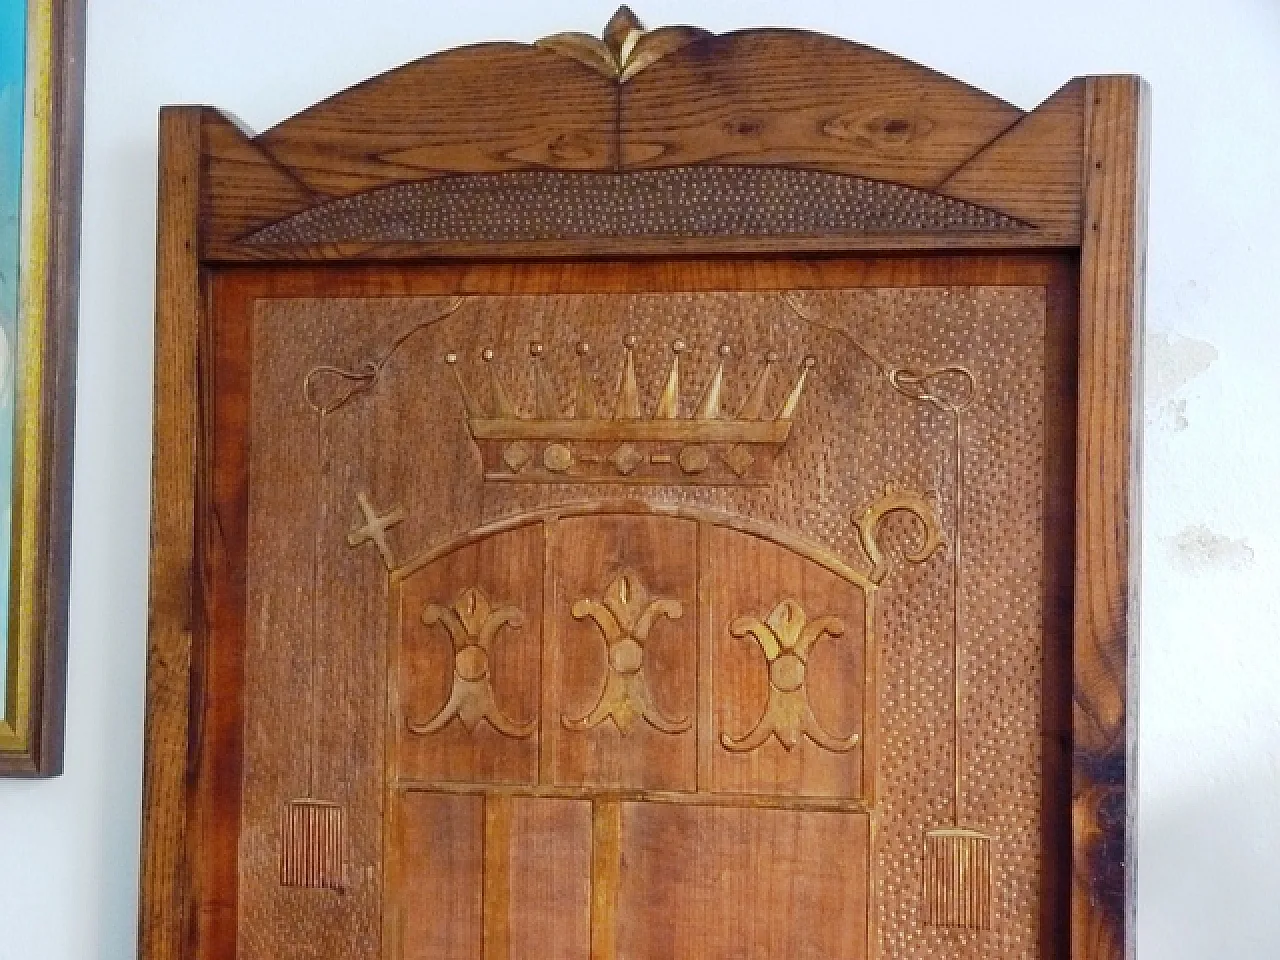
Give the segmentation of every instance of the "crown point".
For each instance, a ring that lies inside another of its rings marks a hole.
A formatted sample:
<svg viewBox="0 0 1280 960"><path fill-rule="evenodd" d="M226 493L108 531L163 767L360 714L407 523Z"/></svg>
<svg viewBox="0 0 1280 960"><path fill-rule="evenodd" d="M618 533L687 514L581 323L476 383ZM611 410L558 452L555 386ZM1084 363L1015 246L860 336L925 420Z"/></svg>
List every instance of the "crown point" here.
<svg viewBox="0 0 1280 960"><path fill-rule="evenodd" d="M624 339L624 346L629 350L634 348L638 342L638 337L634 334L629 334Z"/></svg>
<svg viewBox="0 0 1280 960"><path fill-rule="evenodd" d="M453 352L450 352L445 355L444 359L446 363L451 365L458 363L458 358L457 354Z"/></svg>
<svg viewBox="0 0 1280 960"><path fill-rule="evenodd" d="M677 339L672 343L671 347L674 353L679 353L684 352L687 348L686 343L681 339Z"/></svg>
<svg viewBox="0 0 1280 960"><path fill-rule="evenodd" d="M816 357L811 355L805 357L803 363L804 368L811 369L816 365Z"/></svg>
<svg viewBox="0 0 1280 960"><path fill-rule="evenodd" d="M722 344L719 348L719 354L723 357L727 357L731 354L731 349L730 345L726 343L727 344Z"/></svg>
<svg viewBox="0 0 1280 960"><path fill-rule="evenodd" d="M494 358L495 354L492 348L487 348L482 351L482 357L485 362L491 362Z"/></svg>
<svg viewBox="0 0 1280 960"><path fill-rule="evenodd" d="M543 355L544 348L542 343L538 341L531 341L529 347L530 355L535 358L539 358Z"/></svg>

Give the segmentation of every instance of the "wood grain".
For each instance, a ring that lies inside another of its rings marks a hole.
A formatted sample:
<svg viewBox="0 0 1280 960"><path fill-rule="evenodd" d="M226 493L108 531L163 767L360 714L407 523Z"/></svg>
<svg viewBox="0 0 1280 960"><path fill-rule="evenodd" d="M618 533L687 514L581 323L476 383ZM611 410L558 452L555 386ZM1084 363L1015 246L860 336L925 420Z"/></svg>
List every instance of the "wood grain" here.
<svg viewBox="0 0 1280 960"><path fill-rule="evenodd" d="M400 799L401 840L397 845L402 852L404 873L402 893L393 907L399 930L397 951L391 960L488 960L483 953L485 868L486 802L480 795L456 796L409 792Z"/></svg>
<svg viewBox="0 0 1280 960"><path fill-rule="evenodd" d="M237 861L243 780L244 664L246 640L246 572L248 556L248 471L249 389L253 353L247 301L220 297L221 290L213 277L207 302L218 306L206 312L205 332L197 358L200 413L200 456L197 462L196 575L203 627L192 646L193 685L202 694L192 698L189 724L193 734L189 781L189 849L203 854L189 857L194 923L190 935L194 952L203 960L229 960L237 955L236 927L239 887Z"/></svg>
<svg viewBox="0 0 1280 960"><path fill-rule="evenodd" d="M433 54L344 91L263 133L256 144L317 193L344 196L375 186L455 173L544 168L581 170L608 169L614 162L615 85L582 63L540 48L510 43L489 43Z"/></svg>
<svg viewBox="0 0 1280 960"><path fill-rule="evenodd" d="M204 247L233 242L265 219L275 220L304 210L326 198L304 184L252 141L252 135L233 118L219 111L207 108L202 111L203 154L201 240Z"/></svg>
<svg viewBox="0 0 1280 960"><path fill-rule="evenodd" d="M1081 254L1080 305L1079 415L1077 437L1074 698L1072 960L1110 960L1132 954L1132 808L1127 808L1127 785L1136 746L1136 724L1126 708L1129 686L1136 678L1138 572L1136 554L1141 435L1139 350L1142 343L1149 90L1138 77L1091 77L1086 83L1084 239Z"/></svg>
<svg viewBox="0 0 1280 960"><path fill-rule="evenodd" d="M621 863L622 805L617 799L596 799L592 805L591 960L616 960L618 952L617 920Z"/></svg>
<svg viewBox="0 0 1280 960"><path fill-rule="evenodd" d="M550 956L564 960L589 960L591 945L592 808L590 801L534 798L518 798L513 801L512 838L510 857L510 887L516 894L510 901L510 960L541 960Z"/></svg>
<svg viewBox="0 0 1280 960"><path fill-rule="evenodd" d="M1084 114L1084 80L1073 80L989 144L934 187L940 194L972 201L1035 224L1042 230L1066 237L1072 245L1079 243L1082 200Z"/></svg>
<svg viewBox="0 0 1280 960"><path fill-rule="evenodd" d="M512 903L511 864L513 836L513 800L508 796L496 793L484 797L483 929L482 948L483 960L508 960L511 952L511 907Z"/></svg>
<svg viewBox="0 0 1280 960"><path fill-rule="evenodd" d="M915 64L859 44L804 31L757 29L701 38L666 57L623 86L620 114L621 159L624 169L692 163L772 163L841 172L929 188L1015 122L1022 113L1009 104Z"/></svg>
<svg viewBox="0 0 1280 960"><path fill-rule="evenodd" d="M621 863L617 912L617 957L654 959L672 957L815 957L865 960L867 953L868 896L866 863L870 852L869 819L859 814L709 809L628 803L621 806Z"/></svg>
<svg viewBox="0 0 1280 960"><path fill-rule="evenodd" d="M182 960L185 956L190 881L187 840L188 802L189 707L194 694L191 671L193 639L202 629L200 600L195 595L198 431L200 417L197 402L197 350L202 335L198 239L201 110L197 108L168 108L161 113L159 195L155 418L144 766L139 951L148 960Z"/></svg>

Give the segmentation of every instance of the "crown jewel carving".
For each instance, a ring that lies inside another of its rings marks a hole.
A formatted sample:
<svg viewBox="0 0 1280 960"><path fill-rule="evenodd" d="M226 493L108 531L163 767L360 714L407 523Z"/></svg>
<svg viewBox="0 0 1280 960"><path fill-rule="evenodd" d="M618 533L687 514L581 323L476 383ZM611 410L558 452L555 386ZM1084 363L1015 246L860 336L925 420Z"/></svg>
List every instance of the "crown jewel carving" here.
<svg viewBox="0 0 1280 960"><path fill-rule="evenodd" d="M686 397L682 385L681 358L689 348L679 338L671 344L671 361L651 409L642 400L634 358L637 337L624 338L624 354L613 392L602 397L593 369L590 344L578 344L579 373L567 404L545 369L543 344L530 343L533 390L532 408L523 409L514 402L490 348L481 353L488 371L484 390L469 386L459 371L457 353L446 354L465 408L469 430L484 459L486 479L525 482L603 482L730 485L765 483L796 417L815 358L804 358L795 377L780 395L775 382L775 370L782 362L776 351L767 353L743 400L732 413L725 408L726 367L733 351L722 344L713 373L700 389Z"/></svg>

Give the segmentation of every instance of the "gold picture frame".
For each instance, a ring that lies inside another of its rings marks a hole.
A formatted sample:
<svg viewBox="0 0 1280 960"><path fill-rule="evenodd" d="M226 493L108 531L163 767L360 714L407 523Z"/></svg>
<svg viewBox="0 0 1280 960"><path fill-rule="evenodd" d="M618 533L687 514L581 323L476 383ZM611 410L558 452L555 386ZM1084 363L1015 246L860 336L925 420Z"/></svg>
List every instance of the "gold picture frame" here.
<svg viewBox="0 0 1280 960"><path fill-rule="evenodd" d="M11 510L8 574L8 613L0 659L5 667L0 725L0 776L55 776L62 770L67 599L69 567L76 316L80 195L84 30L84 0L29 0L12 15L26 20L19 35L8 29L13 51L22 50L20 83L8 86L20 89L20 135L10 126L4 134L16 142L17 170L8 172L20 184L19 203L0 228L16 229L16 308L11 359L13 373Z"/></svg>

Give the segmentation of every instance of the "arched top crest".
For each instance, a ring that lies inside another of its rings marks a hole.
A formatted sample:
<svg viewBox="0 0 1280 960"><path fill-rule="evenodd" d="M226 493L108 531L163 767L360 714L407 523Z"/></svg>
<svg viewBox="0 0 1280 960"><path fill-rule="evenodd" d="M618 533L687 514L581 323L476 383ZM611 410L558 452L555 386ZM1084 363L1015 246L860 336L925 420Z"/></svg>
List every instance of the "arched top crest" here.
<svg viewBox="0 0 1280 960"><path fill-rule="evenodd" d="M696 27L669 26L647 31L627 7L620 8L598 37L565 32L532 43L485 43L432 54L334 95L255 137L212 110L206 120L206 257L216 260L555 252L556 244L585 244L593 253L674 242L698 249L743 249L779 238L797 249L948 246L1052 248L1078 244L1083 132L1083 84L1072 82L1030 115L991 95L904 59L849 41L800 30L752 29L717 35Z"/></svg>

